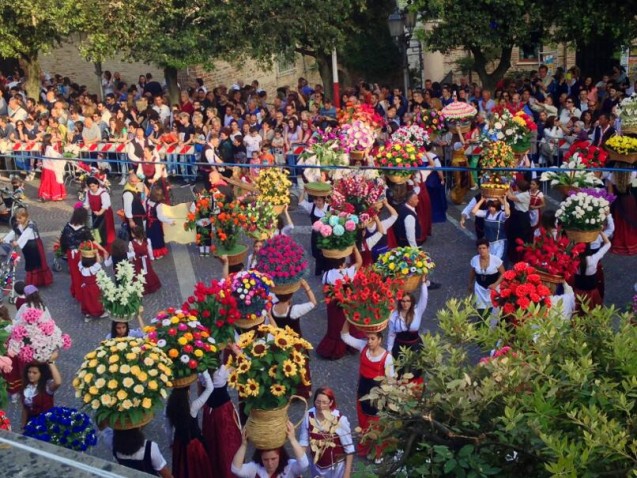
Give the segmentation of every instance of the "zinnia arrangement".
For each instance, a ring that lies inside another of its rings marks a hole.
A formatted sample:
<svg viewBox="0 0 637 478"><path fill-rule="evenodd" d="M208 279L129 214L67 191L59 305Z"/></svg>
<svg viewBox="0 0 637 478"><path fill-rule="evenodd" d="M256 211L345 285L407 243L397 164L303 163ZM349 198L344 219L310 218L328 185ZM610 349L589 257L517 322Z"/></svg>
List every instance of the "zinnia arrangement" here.
<svg viewBox="0 0 637 478"><path fill-rule="evenodd" d="M256 323L262 322L272 307L272 300L270 296L270 290L275 284L268 275L254 270L243 271L230 275L227 280L229 282L232 293L237 302L237 307L242 319L248 321Z"/></svg>
<svg viewBox="0 0 637 478"><path fill-rule="evenodd" d="M213 193L213 198L215 202L216 213L210 217L212 228L212 234L213 246L217 255L230 255L242 252L237 249L245 250L245 246L238 244L239 235L246 228L247 222L247 217L244 212L240 209L238 201L228 201L224 195L214 188Z"/></svg>
<svg viewBox="0 0 637 478"><path fill-rule="evenodd" d="M372 217L378 213L374 205L385 197L385 191L386 187L384 182L381 178L369 179L361 176L355 173L350 174L336 181L334 185L330 199L330 205L332 209L343 212L359 215L365 213Z"/></svg>
<svg viewBox="0 0 637 478"><path fill-rule="evenodd" d="M170 309L159 313L144 330L147 335L148 340L166 353L173 363L172 369L174 378L182 378L209 370L218 368L217 349L215 340L211 335L209 330L198 321L196 317L185 311Z"/></svg>
<svg viewBox="0 0 637 478"><path fill-rule="evenodd" d="M343 212L330 211L314 223L312 227L314 231L320 232L317 242L317 247L321 249L338 249L342 250L353 246L356 240L356 232L359 219L357 216Z"/></svg>
<svg viewBox="0 0 637 478"><path fill-rule="evenodd" d="M419 150L423 150L430 141L429 132L421 126L417 124L411 124L413 125L401 127L392 134L391 139L392 143L409 143L415 146Z"/></svg>
<svg viewBox="0 0 637 478"><path fill-rule="evenodd" d="M73 408L61 407L54 407L45 412L40 414L30 419L25 426L24 431L25 436L73 450L82 452L87 450L97 444L97 438L95 429L88 415Z"/></svg>
<svg viewBox="0 0 637 478"><path fill-rule="evenodd" d="M241 317L238 307L237 300L233 294L228 281L221 281L212 280L208 286L201 282L196 283L193 295L189 296L182 306L184 312L199 319L201 323L209 329L211 335L219 346L234 341L234 325Z"/></svg>
<svg viewBox="0 0 637 478"><path fill-rule="evenodd" d="M12 326L7 345L7 351L10 356L17 356L23 363L38 362L47 362L56 350L60 349L70 349L72 342L70 336L62 333L48 313L36 308L27 308L16 323Z"/></svg>
<svg viewBox="0 0 637 478"><path fill-rule="evenodd" d="M301 281L307 274L308 270L308 261L303 247L290 237L285 235L278 235L265 241L257 255L257 263L256 268L258 271L268 275L273 281L276 286L291 284Z"/></svg>
<svg viewBox="0 0 637 478"><path fill-rule="evenodd" d="M385 171L389 175L393 175L405 177L411 176L414 172L412 168L417 168L423 164L421 155L415 145L411 143L391 142L378 148L375 158L375 164L382 167L401 168L399 169L392 169Z"/></svg>
<svg viewBox="0 0 637 478"><path fill-rule="evenodd" d="M291 181L288 179L289 171L279 168L273 168L260 169L258 176L255 180L255 184L258 188L261 200L276 205L285 205L290 204L289 190L292 185Z"/></svg>
<svg viewBox="0 0 637 478"><path fill-rule="evenodd" d="M401 278L416 275L427 275L431 273L435 267L435 263L427 253L419 248L407 246L395 248L379 256L373 267L376 272L380 273L383 277L396 278Z"/></svg>
<svg viewBox="0 0 637 478"><path fill-rule="evenodd" d="M503 275L503 279L498 288L491 290L491 299L494 306L499 307L505 316L515 314L517 310L527 311L531 303L533 305L551 307L551 292L549 288L542 284L541 278L537 273L536 269L524 262L519 262L514 265L513 269L506 271Z"/></svg>
<svg viewBox="0 0 637 478"><path fill-rule="evenodd" d="M571 156L569 161L565 162L558 168L551 168L541 174L541 181L549 181L552 186L566 186L578 188L598 186L604 183L595 176L594 172L589 171L587 167L584 163L582 157L578 152Z"/></svg>
<svg viewBox="0 0 637 478"><path fill-rule="evenodd" d="M348 321L354 325L364 328L376 326L380 328L386 326L391 311L393 307L395 295L394 286L397 282L393 279L384 276L370 268L365 268L359 270L353 278L347 277L338 280L332 285L325 285L324 290L326 303L336 300L344 311ZM398 297L402 297L402 291L398 291Z"/></svg>
<svg viewBox="0 0 637 478"><path fill-rule="evenodd" d="M427 109L417 114L415 119L416 123L423 127L430 135L443 133L446 129L445 118L444 114L434 109Z"/></svg>
<svg viewBox="0 0 637 478"><path fill-rule="evenodd" d="M610 204L606 199L590 195L584 192L579 192L569 196L560 205L556 212L556 217L566 230L590 231L601 230L606 219L610 212Z"/></svg>
<svg viewBox="0 0 637 478"><path fill-rule="evenodd" d="M581 163L588 168L603 168L606 164L608 157L608 153L603 149L593 145L586 141L578 141L573 143L569 149L564 155L564 161L570 162L568 161L576 155Z"/></svg>
<svg viewBox="0 0 637 478"><path fill-rule="evenodd" d="M339 135L339 142L342 149L348 153L354 151L368 151L373 147L376 136L373 128L369 124L358 120L342 125Z"/></svg>
<svg viewBox="0 0 637 478"><path fill-rule="evenodd" d="M116 278L114 282L102 268L97 274L96 281L101 293L101 300L105 310L113 317L127 317L138 314L141 307L144 289L145 279L142 273L136 275L132 264L128 261L122 261L116 265Z"/></svg>
<svg viewBox="0 0 637 478"><path fill-rule="evenodd" d="M144 423L146 418L154 411L162 407L161 400L167 397L167 389L172 387L172 362L160 348L148 342L130 337L122 337L103 341L100 346L86 355L73 381L76 397L81 399L84 407L95 411L95 420L117 429L125 429Z"/></svg>
<svg viewBox="0 0 637 478"><path fill-rule="evenodd" d="M245 414L249 414L252 409L273 409L285 406L300 384L310 386L310 383L304 383L306 379L303 370L307 360L307 351L312 349L312 345L301 337L288 327L284 329L262 325L258 328L259 336L253 331L242 334L237 341L237 345L243 353L235 359L229 358L227 365L234 369L229 378L228 382L229 386L237 390L244 407Z"/></svg>

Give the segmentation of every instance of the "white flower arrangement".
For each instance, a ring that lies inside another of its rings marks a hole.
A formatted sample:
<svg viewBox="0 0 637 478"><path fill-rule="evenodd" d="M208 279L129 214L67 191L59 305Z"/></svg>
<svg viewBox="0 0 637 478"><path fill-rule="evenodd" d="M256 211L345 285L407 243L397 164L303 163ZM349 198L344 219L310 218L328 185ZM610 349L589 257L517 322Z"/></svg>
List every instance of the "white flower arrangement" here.
<svg viewBox="0 0 637 478"><path fill-rule="evenodd" d="M637 127L637 94L633 93L631 96L624 98L621 102L618 107L618 113L621 120L622 127Z"/></svg>
<svg viewBox="0 0 637 478"><path fill-rule="evenodd" d="M556 218L561 222L565 229L569 229L587 231L601 230L603 224L610 212L610 204L606 199L598 197L592 196L584 192L580 192L570 196L560 204L560 206L556 212Z"/></svg>
<svg viewBox="0 0 637 478"><path fill-rule="evenodd" d="M97 273L97 284L102 294L102 304L111 316L124 317L137 314L142 304L142 300L144 289L145 279L142 274L135 274L133 266L129 261L122 261L117 265L116 272L116 281L114 282L103 269Z"/></svg>
<svg viewBox="0 0 637 478"><path fill-rule="evenodd" d="M76 144L68 144L64 146L64 156L68 158L78 158L80 153L80 147Z"/></svg>
<svg viewBox="0 0 637 478"><path fill-rule="evenodd" d="M549 181L552 186L562 185L583 188L589 187L602 186L603 182L592 172L588 170L581 160L579 153L575 153L569 162L565 162L559 167L554 167L542 173L540 181Z"/></svg>
<svg viewBox="0 0 637 478"><path fill-rule="evenodd" d="M408 127L404 126L400 128L392 134L391 139L393 142L404 143L411 143L419 149L423 149L430 141L430 138L428 132L420 126L416 124L413 124Z"/></svg>

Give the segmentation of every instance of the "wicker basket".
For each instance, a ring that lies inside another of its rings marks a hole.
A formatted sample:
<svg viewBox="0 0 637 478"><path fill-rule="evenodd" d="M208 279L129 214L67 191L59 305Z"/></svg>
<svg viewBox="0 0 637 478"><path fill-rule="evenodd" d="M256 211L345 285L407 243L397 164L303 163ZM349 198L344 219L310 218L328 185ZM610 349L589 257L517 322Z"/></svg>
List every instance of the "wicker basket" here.
<svg viewBox="0 0 637 478"><path fill-rule="evenodd" d="M285 205L272 205L274 213L278 216L279 215L284 212L285 208Z"/></svg>
<svg viewBox="0 0 637 478"><path fill-rule="evenodd" d="M256 326L260 325L264 322L266 317L263 315L261 316L255 320L245 319L237 319L234 323L236 327L243 329L250 329Z"/></svg>
<svg viewBox="0 0 637 478"><path fill-rule="evenodd" d="M250 192L258 192L258 190L256 186L252 184L248 183L232 177L228 178L224 178L224 180L228 183L232 185L236 188Z"/></svg>
<svg viewBox="0 0 637 478"><path fill-rule="evenodd" d="M637 125L635 126L622 126L622 135L629 135L634 136L632 135L637 135Z"/></svg>
<svg viewBox="0 0 637 478"><path fill-rule="evenodd" d="M601 229L591 231L587 231L573 230L565 229L568 238L575 242L586 243L590 243L594 241L599 235L601 231Z"/></svg>
<svg viewBox="0 0 637 478"><path fill-rule="evenodd" d="M365 159L365 155L366 155L365 151L350 151L349 153L350 161L364 161Z"/></svg>
<svg viewBox="0 0 637 478"><path fill-rule="evenodd" d="M151 422L154 417L154 413L152 411L148 411L142 416L141 420L134 424L129 421L128 417L118 418L112 427L115 430L129 430L142 427L146 425Z"/></svg>
<svg viewBox="0 0 637 478"><path fill-rule="evenodd" d="M481 187L481 196L485 199L497 199L499 200L505 197L508 189L498 188L489 188Z"/></svg>
<svg viewBox="0 0 637 478"><path fill-rule="evenodd" d="M386 178L387 178L389 182L396 184L403 184L409 181L410 177L411 176L405 176L393 174L386 174Z"/></svg>
<svg viewBox="0 0 637 478"><path fill-rule="evenodd" d="M218 249L215 255L219 256L226 255L228 259L228 265L232 266L244 263L247 257L248 251L247 247L243 245L240 245L240 251L232 254L228 254L227 252L222 249Z"/></svg>
<svg viewBox="0 0 637 478"><path fill-rule="evenodd" d="M629 164L633 164L637 163L637 153L621 154L609 148L606 148L610 160L615 161L621 162Z"/></svg>
<svg viewBox="0 0 637 478"><path fill-rule="evenodd" d="M388 326L389 322L388 318L383 321L384 322L373 324L363 324L354 321L350 318L348 313L345 313L345 317L348 322L359 330L364 333L374 333L383 331Z"/></svg>
<svg viewBox="0 0 637 478"><path fill-rule="evenodd" d="M469 124L449 124L449 130L453 133L458 134L467 133L471 131L471 125Z"/></svg>
<svg viewBox="0 0 637 478"><path fill-rule="evenodd" d="M564 280L564 276L550 274L541 270L537 270L537 273L540 277L543 284L550 289L552 294L554 294L556 289L557 285L562 283Z"/></svg>
<svg viewBox="0 0 637 478"><path fill-rule="evenodd" d="M399 288L402 290L406 292L411 292L415 291L418 287L422 280L422 275L411 275L406 278L404 284Z"/></svg>
<svg viewBox="0 0 637 478"><path fill-rule="evenodd" d="M173 386L173 388L184 388L188 387L197 380L197 376L196 374L192 374L185 377L173 378L172 380Z"/></svg>
<svg viewBox="0 0 637 478"><path fill-rule="evenodd" d="M316 197L325 197L330 195L332 191L332 187L329 183L319 182L313 182L311 183L307 183L304 187L307 194ZM317 187L318 184L324 184L329 186L329 188L325 188Z"/></svg>
<svg viewBox="0 0 637 478"><path fill-rule="evenodd" d="M301 285L301 281L296 281L298 282L293 282L288 284L278 285L271 287L271 291L276 294L284 295L285 294L290 294L295 292L299 289Z"/></svg>
<svg viewBox="0 0 637 478"><path fill-rule="evenodd" d="M330 259L339 259L347 257L352 254L354 248L354 244L344 249L322 249L321 251L324 257Z"/></svg>
<svg viewBox="0 0 637 478"><path fill-rule="evenodd" d="M256 448L262 450L268 450L278 448L283 446L287 440L286 429L286 425L288 421L288 411L291 401L295 399L301 400L305 405L305 409L307 412L307 401L302 397L294 395L290 398L290 402L282 407L268 410L258 409L252 409L246 423L246 435ZM297 428L303 418L294 426ZM302 417L306 416L304 411Z"/></svg>

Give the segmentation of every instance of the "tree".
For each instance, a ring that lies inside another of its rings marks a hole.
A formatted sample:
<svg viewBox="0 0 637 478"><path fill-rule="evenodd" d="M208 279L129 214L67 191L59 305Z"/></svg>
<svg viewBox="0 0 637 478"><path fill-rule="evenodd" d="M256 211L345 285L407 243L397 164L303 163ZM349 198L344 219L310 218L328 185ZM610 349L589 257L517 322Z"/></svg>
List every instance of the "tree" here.
<svg viewBox="0 0 637 478"><path fill-rule="evenodd" d="M451 301L438 315L441 333L423 336L423 349L417 353L407 353L399 362L422 372L425 387L403 381L395 383L385 380L369 394L380 409L380 427L371 437L384 444L386 456L399 456L398 461L389 460L374 473L384 477L439 476L473 477L568 476L578 477L637 476L637 351L635 347L637 330L629 313L622 314L613 308L597 308L567 322L554 310L536 309L513 330L502 326L492 329L480 320L468 302ZM490 359L488 352L498 341L511 347L501 347ZM470 351L477 351L486 357L477 364Z"/></svg>
<svg viewBox="0 0 637 478"><path fill-rule="evenodd" d="M39 98L41 71L38 60L39 55L46 51L66 37L75 27L75 18L73 14L77 3L69 0L28 0L18 1L0 0L0 15L2 22L0 26L0 56L18 59L27 77L25 88L30 97Z"/></svg>
<svg viewBox="0 0 637 478"><path fill-rule="evenodd" d="M544 9L543 1L529 2L522 0L491 0L483 2L475 2L471 0L415 0L411 8L419 12L423 21L432 23L432 28L421 32L422 40L432 49L446 54L457 48L463 48L470 51L474 59L474 68L485 88L493 89L498 81L502 78L511 66L512 50L514 46L528 43L535 32L543 32L546 17L543 13ZM499 61L491 73L489 71L489 61L485 52L486 48L499 50Z"/></svg>

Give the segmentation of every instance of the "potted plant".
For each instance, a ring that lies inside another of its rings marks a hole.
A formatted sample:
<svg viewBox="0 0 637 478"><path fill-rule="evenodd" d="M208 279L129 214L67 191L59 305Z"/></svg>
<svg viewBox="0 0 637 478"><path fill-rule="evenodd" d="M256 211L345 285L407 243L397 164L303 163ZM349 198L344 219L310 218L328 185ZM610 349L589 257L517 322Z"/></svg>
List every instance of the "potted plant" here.
<svg viewBox="0 0 637 478"><path fill-rule="evenodd" d="M435 269L435 264L428 254L419 248L407 246L395 248L379 256L373 267L373 269L385 278L398 279L404 281L401 289L408 292L414 291L418 286L423 276L428 276Z"/></svg>
<svg viewBox="0 0 637 478"><path fill-rule="evenodd" d="M193 294L187 298L181 308L184 312L197 318L202 324L208 328L219 349L224 349L223 345L234 341L235 322L241 318L236 299L233 294L228 281L220 281L212 280L208 286L201 282L196 283Z"/></svg>
<svg viewBox="0 0 637 478"><path fill-rule="evenodd" d="M141 310L145 279L142 274L135 274L133 265L128 261L122 261L116 267L115 281L102 269L97 273L96 280L102 296L101 298L104 308L115 321L127 322L131 320L139 314Z"/></svg>
<svg viewBox="0 0 637 478"><path fill-rule="evenodd" d="M524 154L529 151L531 144L532 131L537 131L537 127L533 119L521 110L514 113L505 108L501 108L493 111L489 123L489 128L486 133L488 141L503 141L510 145L515 154Z"/></svg>
<svg viewBox="0 0 637 478"><path fill-rule="evenodd" d="M61 407L53 407L47 411L30 419L27 423L24 429L24 436L32 438L69 449L82 452L86 451L97 444L97 438L95 429L88 415L73 408Z"/></svg>
<svg viewBox="0 0 637 478"><path fill-rule="evenodd" d="M414 172L413 168L417 168L423 164L421 155L416 146L411 143L391 142L378 148L375 158L375 162L376 166L393 168L386 171L386 176L389 181L397 184L401 184L407 182Z"/></svg>
<svg viewBox="0 0 637 478"><path fill-rule="evenodd" d="M159 348L172 360L173 388L180 388L187 387L197 379L197 374L210 369L216 369L218 365L216 341L210 334L210 330L199 322L196 317L183 310L168 309L159 313L144 330L147 335L148 341L154 344Z"/></svg>
<svg viewBox="0 0 637 478"><path fill-rule="evenodd" d="M364 177L355 173L351 173L346 176L336 181L329 201L330 207L337 211L358 215L365 214L372 217L378 213L375 204L383 200L385 196L385 183L381 178L372 179Z"/></svg>
<svg viewBox="0 0 637 478"><path fill-rule="evenodd" d="M256 269L261 272L266 274L273 280L274 286L270 289L277 294L287 294L292 293L299 289L301 281L307 274L308 270L308 261L303 247L290 237L285 235L277 235L265 242L257 254L257 262Z"/></svg>
<svg viewBox="0 0 637 478"><path fill-rule="evenodd" d="M332 285L325 285L326 303L336 299L342 308L348 321L364 332L376 332L384 330L388 323L390 313L393 307L395 295L393 289L395 285L395 280L387 278L369 268L359 270L353 278L347 277L338 280ZM402 297L402 291L398 291L398 297Z"/></svg>
<svg viewBox="0 0 637 478"><path fill-rule="evenodd" d="M273 167L260 170L255 180L255 185L257 186L261 200L274 205L275 213L278 215L283 212L284 206L290 204L289 190L292 185L291 181L288 179L289 171L281 168L275 168Z"/></svg>
<svg viewBox="0 0 637 478"><path fill-rule="evenodd" d="M24 363L36 362L41 363L47 362L58 349L69 349L72 344L69 334L63 334L52 318L49 313L37 308L27 308L18 320L12 325L7 344L7 351L9 356L16 356Z"/></svg>
<svg viewBox="0 0 637 478"><path fill-rule="evenodd" d="M598 236L603 227L604 222L610 213L610 204L608 200L602 197L594 196L585 192L578 192L569 196L560 205L556 212L556 217L562 225L568 236L573 241L586 243L594 241Z"/></svg>
<svg viewBox="0 0 637 478"><path fill-rule="evenodd" d="M551 307L551 292L549 288L542 284L541 276L537 274L536 269L524 262L517 262L512 269L504 272L502 280L498 288L491 290L491 299L494 306L499 307L505 318L509 318L518 311L527 311L531 305ZM514 319L512 323L516 324Z"/></svg>
<svg viewBox="0 0 637 478"><path fill-rule="evenodd" d="M391 135L391 143L403 143L401 144L409 143L416 147L418 151L422 152L427 144L430 142L430 135L425 128L417 123L415 123L409 126L404 126L399 128Z"/></svg>
<svg viewBox="0 0 637 478"><path fill-rule="evenodd" d="M637 139L629 136L617 136L617 135L610 138L604 145L604 147L609 154L609 158L614 161L631 164L637 163Z"/></svg>
<svg viewBox="0 0 637 478"><path fill-rule="evenodd" d="M258 449L271 449L281 446L286 442L285 425L287 421L289 404L298 386L305 380L303 368L307 360L307 351L312 349L312 345L289 328L282 329L271 326L260 325L257 334L253 331L242 334L236 343L242 353L235 358L229 358L227 365L233 369L227 384L238 391L239 398L244 405L244 412L249 415L246 425L247 434ZM310 382L303 385L311 386Z"/></svg>
<svg viewBox="0 0 637 478"><path fill-rule="evenodd" d="M312 228L319 233L317 241L317 247L322 250L324 257L329 258L341 258L349 256L353 250L357 234L357 227L359 220L357 216L342 212L330 211L313 224Z"/></svg>
<svg viewBox="0 0 637 478"><path fill-rule="evenodd" d="M235 265L244 262L247 255L247 248L245 245L238 243L239 236L246 226L247 216L240 210L238 200L228 201L226 197L217 190L213 190L213 196L215 207L215 213L210 218L212 227L211 229L212 247L217 256L227 256L230 265Z"/></svg>
<svg viewBox="0 0 637 478"><path fill-rule="evenodd" d="M238 328L250 328L263 323L265 319L272 307L272 299L270 295L270 291L274 284L272 280L268 275L254 270L243 271L230 275L227 280L229 283L232 294L236 300L240 318L235 323Z"/></svg>
<svg viewBox="0 0 637 478"><path fill-rule="evenodd" d="M353 122L345 124L341 127L339 137L339 142L342 149L349 155L351 164L359 164L364 162L366 156L373 146L376 139L376 134L373 129L368 123L358 120L354 120Z"/></svg>
<svg viewBox="0 0 637 478"><path fill-rule="evenodd" d="M122 430L141 427L152 420L154 411L162 408L162 399L167 398L167 389L172 386L172 362L160 348L146 341L130 337L123 337L103 341L100 346L86 355L73 381L76 398L82 399L83 407L94 411L96 422Z"/></svg>
<svg viewBox="0 0 637 478"><path fill-rule="evenodd" d="M481 167L487 170L482 174L481 189L482 198L489 199L500 199L505 196L512 180L512 173L508 171L488 170L491 168L514 168L516 163L512 148L505 141L499 140L487 144L480 161Z"/></svg>
<svg viewBox="0 0 637 478"><path fill-rule="evenodd" d="M455 101L444 107L441 111L445 118L448 128L454 133L459 134L469 132L472 118L477 114L477 110L468 103Z"/></svg>

